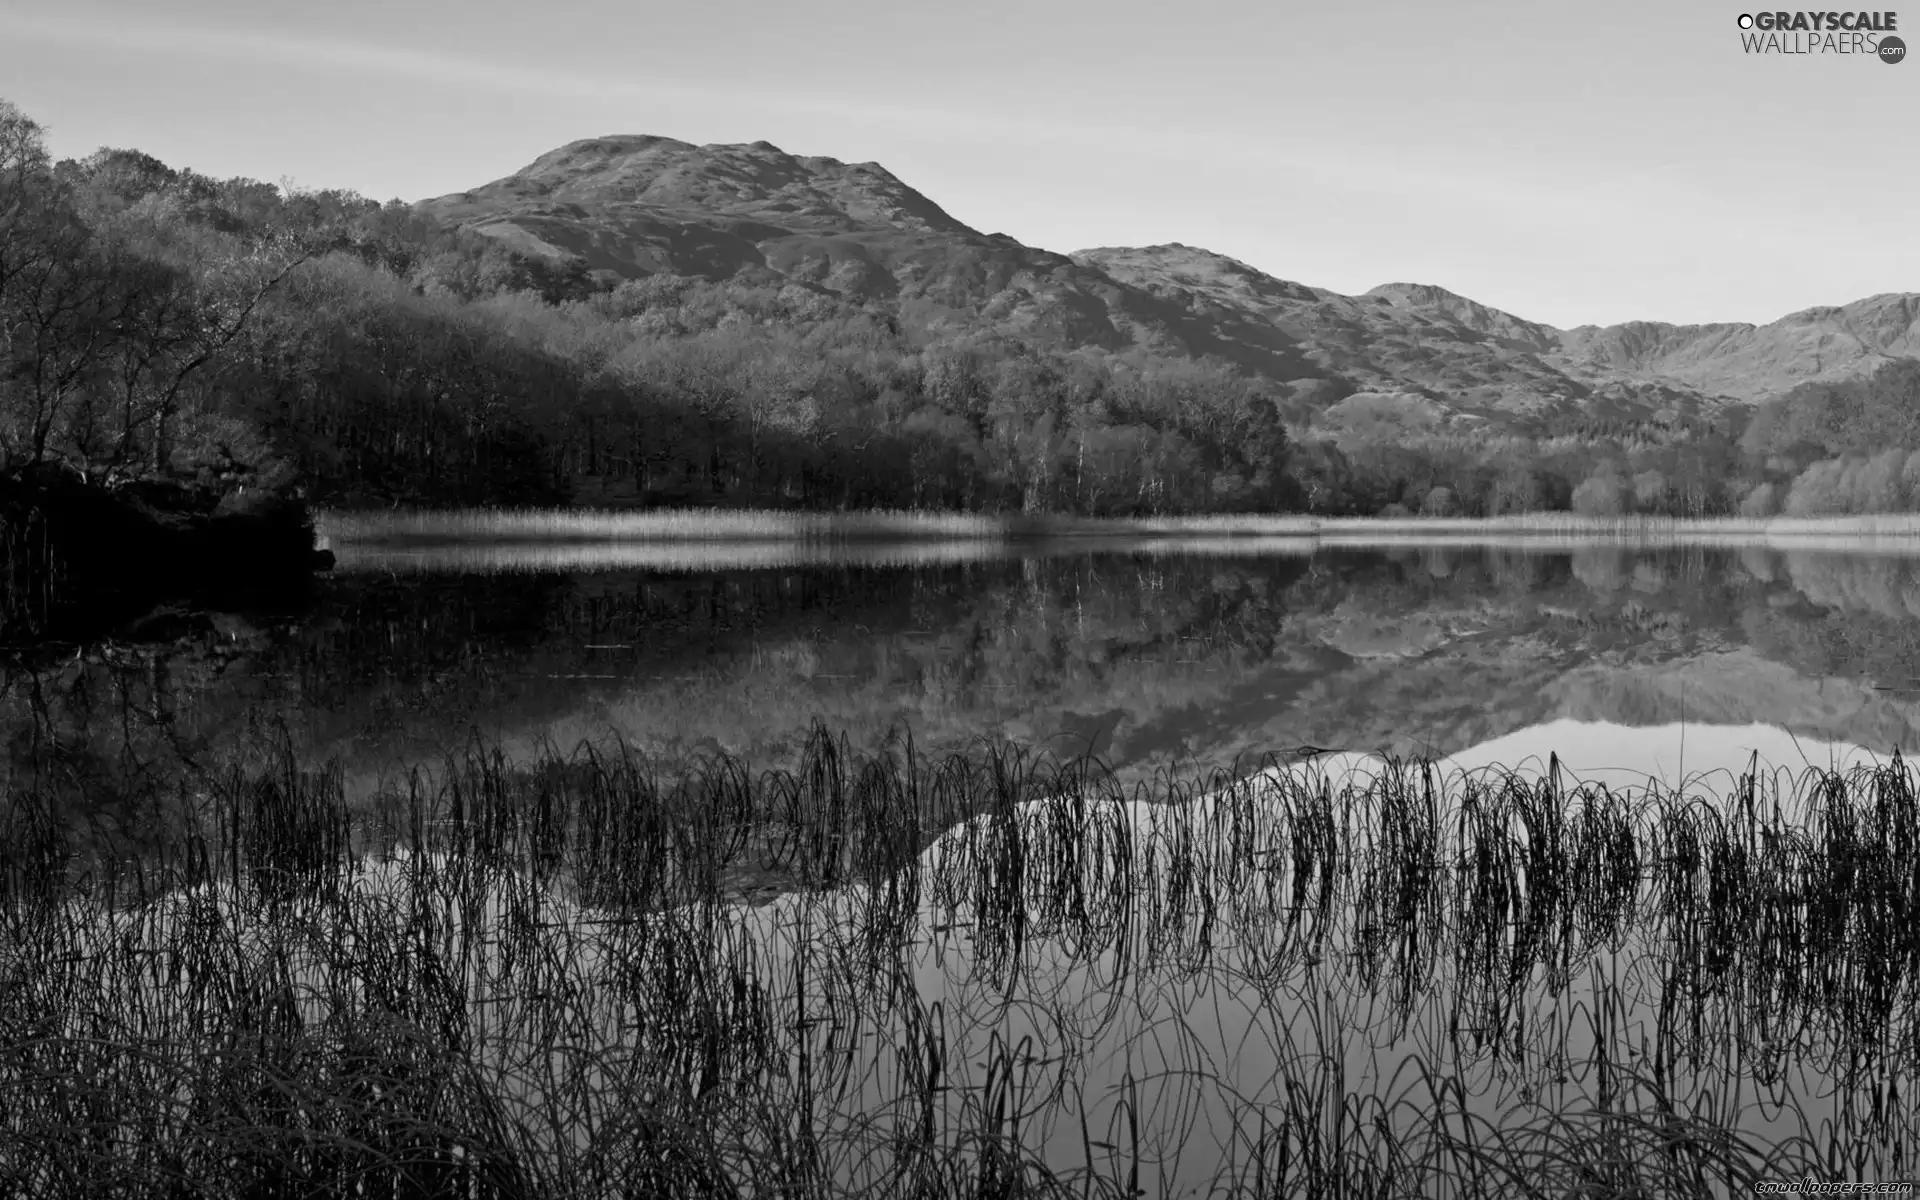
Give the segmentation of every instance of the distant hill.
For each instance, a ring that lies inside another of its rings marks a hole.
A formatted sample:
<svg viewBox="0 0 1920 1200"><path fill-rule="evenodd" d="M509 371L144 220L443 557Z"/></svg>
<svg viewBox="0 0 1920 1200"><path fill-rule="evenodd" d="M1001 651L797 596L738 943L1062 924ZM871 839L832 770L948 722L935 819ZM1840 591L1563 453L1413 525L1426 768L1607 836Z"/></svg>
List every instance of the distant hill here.
<svg viewBox="0 0 1920 1200"><path fill-rule="evenodd" d="M1560 334L1562 354L1593 369L1659 376L1751 400L1762 399L1808 381L1834 381L1864 376L1891 358L1920 357L1920 294L1881 294L1836 307L1817 307L1793 313L1767 325L1729 324L1682 326L1639 321L1607 327L1584 326Z"/></svg>
<svg viewBox="0 0 1920 1200"><path fill-rule="evenodd" d="M627 135L570 142L503 179L415 206L438 219L495 238L519 253L557 261L575 260L608 282L660 274L801 284L891 308L907 323L991 328L1049 344L1219 359L1290 387L1297 415L1317 416L1356 393L1394 398L1423 424L1482 423L1532 430L1579 421L1707 417L1769 398L1805 381L1857 378L1893 357L1920 356L1920 295L1896 293L1793 314L1769 325L1677 326L1646 322L1560 331L1425 283L1388 283L1355 297L1273 277L1234 259L1182 244L1055 253L969 227L878 164L796 156L767 143L698 146L664 137Z"/></svg>

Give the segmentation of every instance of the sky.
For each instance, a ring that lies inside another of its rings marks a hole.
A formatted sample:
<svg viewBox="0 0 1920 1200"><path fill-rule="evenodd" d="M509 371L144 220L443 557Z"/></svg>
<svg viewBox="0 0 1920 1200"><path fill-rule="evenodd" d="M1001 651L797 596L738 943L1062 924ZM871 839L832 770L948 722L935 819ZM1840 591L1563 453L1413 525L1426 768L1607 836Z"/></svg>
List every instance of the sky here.
<svg viewBox="0 0 1920 1200"><path fill-rule="evenodd" d="M568 140L643 132L699 143L769 141L793 153L880 163L969 225L1053 250L1179 242L1226 254L1279 277L1353 294L1392 280L1436 284L1521 316L1563 327L1635 320L1768 322L1800 309L1920 287L1919 60L1886 65L1872 55L1744 53L1737 2L1625 0L1611 4L1162 0L848 0L658 4L642 0L327 0L0 0L0 93L46 127L56 157L81 156L103 146L140 149L178 168L414 201L502 178ZM1920 45L1920 7L1897 30Z"/></svg>

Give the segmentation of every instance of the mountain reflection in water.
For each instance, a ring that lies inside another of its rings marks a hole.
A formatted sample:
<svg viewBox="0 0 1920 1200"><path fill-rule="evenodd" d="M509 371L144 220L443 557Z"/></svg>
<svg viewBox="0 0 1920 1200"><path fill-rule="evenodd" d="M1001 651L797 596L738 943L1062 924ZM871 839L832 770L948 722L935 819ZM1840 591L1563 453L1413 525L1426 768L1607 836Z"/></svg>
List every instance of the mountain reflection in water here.
<svg viewBox="0 0 1920 1200"><path fill-rule="evenodd" d="M464 707L459 718L522 746L549 734L568 741L611 728L645 746L714 744L776 760L814 717L870 738L898 721L938 748L986 735L1084 750L1083 726L1102 717L1101 757L1119 769L1242 761L1301 744L1402 754L1448 754L1559 718L1626 726L1768 724L1814 741L1858 743L1884 752L1911 744L1919 724L1907 675L1920 642L1920 596L1909 561L1887 556L1706 548L1452 546L1318 550L1293 539L1152 540L1130 545L1062 540L1013 546L1003 542L515 547L343 554L342 631L399 616L421 622L401 639L470 645L477 659L495 658L503 633L493 612L518 595L514 649L490 678L451 691L512 700ZM393 643L347 651L377 661L407 648Z"/></svg>
<svg viewBox="0 0 1920 1200"><path fill-rule="evenodd" d="M1769 776L1784 773L1797 776L1811 769L1844 773L1885 764L1889 757L1858 746L1799 737L1788 730L1763 724L1723 725L1677 723L1640 727L1560 718L1508 734L1438 760L1442 770L1484 770L1492 766L1542 772L1556 756L1568 781L1602 784L1612 789L1645 790L1650 784L1671 789L1698 787L1724 793L1752 769Z"/></svg>
<svg viewBox="0 0 1920 1200"><path fill-rule="evenodd" d="M1597 726L1684 727L1685 770L1727 766L1709 728L1766 725L1809 743L1910 750L1920 732L1920 576L1911 560L1885 555L1599 544L1569 550L1442 546L1293 553L1234 539L1237 553L1172 540L1093 553L1084 542L762 547L658 546L634 549L640 561L573 571L564 546L494 569L495 548L343 561L306 613L173 614L130 640L16 655L0 671L0 711L98 769L165 771L168 760L227 747L264 719L284 723L304 754L341 757L351 778L370 780L441 754L478 731L516 754L616 735L641 751L672 756L723 747L765 767L785 761L815 719L867 746L902 726L930 753L994 737L1097 758L1132 780L1175 765L1256 769L1266 757L1304 745L1368 754L1459 756L1491 742L1518 758L1556 754L1581 771L1635 770L1652 734L1602 738ZM1539 741L1499 742L1536 726L1550 730ZM1770 742L1784 764L1801 761L1791 744ZM1584 723L1555 746L1555 721Z"/></svg>
<svg viewBox="0 0 1920 1200"><path fill-rule="evenodd" d="M1910 1106L1881 1102L1915 1087L1913 928L1891 928L1870 910L1913 894L1910 863L1892 894L1840 883L1899 863L1914 839L1883 847L1849 831L1890 796L1863 785L1851 817L1827 793L1824 829L1764 817L1735 842L1714 839L1741 824L1735 777L1681 800L1655 783L1654 804L1537 806L1511 792L1487 745L1457 757L1437 807L1424 807L1417 775L1336 753L1285 769L1279 792L1257 785L1183 804L1040 802L957 826L925 853L915 887L886 884L885 897L920 896L912 919L897 918L903 962L885 971L889 1001L859 1009L877 1052L840 1081L850 1097L829 1121L898 1121L902 1066L876 1048L925 1040L921 1013L937 1011L947 1089L938 1120L963 1124L965 1102L1000 1095L1020 1142L1062 1178L1138 1176L1148 1195L1206 1195L1222 1181L1291 1167L1301 1187L1378 1170L1481 1196L1519 1183L1597 1186L1594 1160L1613 1163L1623 1194L1735 1195L1774 1173L1846 1151L1848 1179L1895 1179L1920 1145L1920 1120ZM840 980L839 1003L880 994L855 984L882 889L859 886L825 896L793 894L733 911L758 972ZM1706 734L1741 772L1772 731L1750 727ZM1554 732L1595 734L1595 750L1632 730L1541 726L1508 747ZM1916 815L1910 777L1890 798L1905 825ZM1641 760L1657 768L1677 729ZM797 996L793 1022L817 1011ZM1729 850L1753 856L1736 871Z"/></svg>
<svg viewBox="0 0 1920 1200"><path fill-rule="evenodd" d="M616 1053L636 1020L675 1063L694 1053L675 1030L757 1029L728 1067L774 1113L810 1098L814 1136L844 1135L836 1168L857 1172L892 1130L978 1131L985 1116L1062 1171L1089 1169L1159 1194L1308 1161L1521 1162L1590 1144L1643 1164L1695 1162L1671 1129L1722 1129L1801 1165L1845 1148L1853 1174L1881 1178L1920 1151L1909 1096L1916 1081L1915 806L1884 772L1844 793L1793 790L1806 765L1850 771L1910 749L1920 728L1920 574L1907 559L1751 548L1439 547L1225 555L1163 545L1104 553L949 546L926 560L774 549L760 565L657 558L598 569L460 560L455 570L345 560L311 612L172 615L137 639L16 655L4 668L8 786L140 838L145 796L204 791L231 760L273 744L306 764L337 760L343 800L356 805L482 736L509 764L614 735L670 772L726 751L754 771L793 765L815 720L864 750L904 727L924 762L1005 740L1111 766L1114 789L1077 808L1039 800L932 828L908 867L841 888L785 885L631 944L600 926L565 941L553 971L683 983L627 999L659 1010L584 1013L572 1030ZM1189 803L1144 804L1163 772L1233 768L1242 790ZM1729 808L1755 758L1782 771L1779 810ZM1432 755L1445 788L1431 801L1415 778L1369 787L1414 755ZM450 896L432 927L457 935L459 891L491 875L412 893ZM818 1088L802 1097L787 1067L804 1053ZM1539 773L1557 757L1569 787L1540 790ZM1268 767L1293 782L1276 793L1247 782ZM1707 801L1645 798L1651 780ZM279 909L242 906L236 921L271 922Z"/></svg>

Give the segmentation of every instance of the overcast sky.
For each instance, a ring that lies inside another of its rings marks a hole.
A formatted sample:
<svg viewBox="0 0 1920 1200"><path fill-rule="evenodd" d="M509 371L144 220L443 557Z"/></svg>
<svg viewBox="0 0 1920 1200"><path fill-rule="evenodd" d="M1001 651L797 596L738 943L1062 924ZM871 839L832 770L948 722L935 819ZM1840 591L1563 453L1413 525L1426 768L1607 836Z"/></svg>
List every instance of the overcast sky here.
<svg viewBox="0 0 1920 1200"><path fill-rule="evenodd" d="M1738 4L1633 0L1608 4L1138 0L926 4L908 0L647 3L643 0L330 0L323 4L257 0L0 0L0 93L47 127L59 157L124 146L203 172L416 200L487 183L568 140L612 133L654 133L696 142L771 141L792 153L878 161L971 226L1058 251L1178 241L1228 254L1280 277L1354 293L1396 279L1438 284L1522 316L1562 326L1631 320L1768 322L1797 309L1919 287L1920 65L1849 56L1753 57L1741 52ZM1901 34L1920 42L1920 8Z"/></svg>

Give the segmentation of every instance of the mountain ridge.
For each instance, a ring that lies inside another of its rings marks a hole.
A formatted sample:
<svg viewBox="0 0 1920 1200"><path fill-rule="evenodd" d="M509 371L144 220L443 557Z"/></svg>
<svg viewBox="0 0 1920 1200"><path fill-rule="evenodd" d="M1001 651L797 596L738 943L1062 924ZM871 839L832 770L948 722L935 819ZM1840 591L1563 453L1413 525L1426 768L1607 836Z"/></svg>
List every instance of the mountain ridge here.
<svg viewBox="0 0 1920 1200"><path fill-rule="evenodd" d="M582 139L548 151L514 173L466 191L420 201L415 209L498 240L518 253L581 264L608 284L660 274L817 288L858 302L890 305L926 327L956 323L1076 347L1216 359L1289 388L1300 410L1316 414L1356 394L1416 396L1466 420L1528 430L1595 419L1708 419L1758 403L1806 381L1857 378L1894 357L1920 357L1920 294L1890 293L1792 312L1773 322L1682 325L1646 321L1557 329L1431 284L1390 281L1355 297L1276 276L1228 256L1182 243L1055 252L970 227L878 163L791 154L768 142L699 145L657 135L631 134Z"/></svg>

